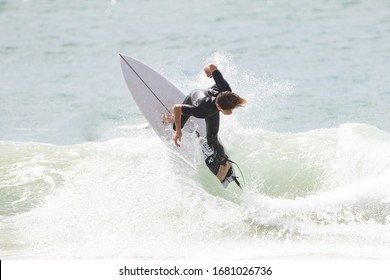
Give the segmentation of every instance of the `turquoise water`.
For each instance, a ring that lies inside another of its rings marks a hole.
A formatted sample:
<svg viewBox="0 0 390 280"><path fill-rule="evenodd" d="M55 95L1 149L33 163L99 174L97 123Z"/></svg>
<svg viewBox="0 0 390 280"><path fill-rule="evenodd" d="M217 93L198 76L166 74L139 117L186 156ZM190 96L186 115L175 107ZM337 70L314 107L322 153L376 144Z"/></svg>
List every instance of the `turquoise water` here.
<svg viewBox="0 0 390 280"><path fill-rule="evenodd" d="M0 5L0 255L4 258L311 258L390 258L390 139L388 118L390 95L389 61L390 57L390 2L384 0L366 1L240 1L216 0L204 2L162 1L3 1ZM206 169L191 137L185 137L181 153L191 157L189 162L170 149L154 134L135 105L127 89L120 69L119 52L135 57L163 74L184 92L210 86L212 82L202 74L203 65L212 61L217 64L233 89L249 100L248 106L222 119L220 135L231 156L240 164L246 183L243 193L233 186L225 191Z"/></svg>

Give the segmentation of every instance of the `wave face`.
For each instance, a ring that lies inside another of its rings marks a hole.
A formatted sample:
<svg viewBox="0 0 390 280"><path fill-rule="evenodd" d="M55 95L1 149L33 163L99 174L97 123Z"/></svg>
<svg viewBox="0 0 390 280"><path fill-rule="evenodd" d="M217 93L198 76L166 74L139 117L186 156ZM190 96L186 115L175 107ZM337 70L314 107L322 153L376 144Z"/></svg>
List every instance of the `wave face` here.
<svg viewBox="0 0 390 280"><path fill-rule="evenodd" d="M319 129L301 133L278 133L255 129L238 128L231 122L221 136L231 156L240 165L245 181L243 192L232 183L225 191L203 164L199 149L191 136L183 140L183 153L167 148L153 133L151 129L139 128L141 136L66 146L60 146L36 143L0 142L0 257L8 258L218 258L320 257L390 258L390 134L365 124L343 124L337 128Z"/></svg>

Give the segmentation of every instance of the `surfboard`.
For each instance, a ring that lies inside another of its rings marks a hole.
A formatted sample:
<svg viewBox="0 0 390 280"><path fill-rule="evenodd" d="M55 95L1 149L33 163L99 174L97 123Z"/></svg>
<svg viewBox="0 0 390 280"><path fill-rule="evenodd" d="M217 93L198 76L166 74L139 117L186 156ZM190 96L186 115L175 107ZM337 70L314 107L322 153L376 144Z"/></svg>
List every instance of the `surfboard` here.
<svg viewBox="0 0 390 280"><path fill-rule="evenodd" d="M120 54L121 68L128 88L135 102L145 118L159 137L167 144L172 142L173 130L171 125L171 129L167 129L167 125L161 122L162 115L171 113L172 108L174 104L181 104L186 96L181 91L163 76L148 66L137 60L124 54ZM191 118L191 123L189 120L183 129L183 133L193 133L197 136L199 144L207 166L213 174L217 176L216 173L221 166L216 159L213 147L208 145L206 139L206 128L204 119ZM228 161L230 167L226 174L224 179L219 181L225 188L233 181L240 185L236 175L234 167Z"/></svg>

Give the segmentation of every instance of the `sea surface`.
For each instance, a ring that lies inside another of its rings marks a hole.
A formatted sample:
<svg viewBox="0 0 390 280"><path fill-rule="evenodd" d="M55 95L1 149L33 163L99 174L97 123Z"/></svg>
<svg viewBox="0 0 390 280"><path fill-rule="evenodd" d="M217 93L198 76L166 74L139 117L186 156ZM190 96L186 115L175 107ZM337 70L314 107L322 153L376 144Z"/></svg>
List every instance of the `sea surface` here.
<svg viewBox="0 0 390 280"><path fill-rule="evenodd" d="M200 1L158 0L64 1L0 0L0 259L335 259L390 259L390 2L386 0L284 0L242 1L216 0ZM243 191L232 184L225 190L206 167L193 137L184 134L181 149L160 140L137 108L125 84L120 67L119 52L131 56L156 69L185 93L195 88L207 88L214 82L201 73L205 63L216 63L234 91L248 100L247 106L234 111L233 116L221 116L220 137L230 155L242 169Z"/></svg>

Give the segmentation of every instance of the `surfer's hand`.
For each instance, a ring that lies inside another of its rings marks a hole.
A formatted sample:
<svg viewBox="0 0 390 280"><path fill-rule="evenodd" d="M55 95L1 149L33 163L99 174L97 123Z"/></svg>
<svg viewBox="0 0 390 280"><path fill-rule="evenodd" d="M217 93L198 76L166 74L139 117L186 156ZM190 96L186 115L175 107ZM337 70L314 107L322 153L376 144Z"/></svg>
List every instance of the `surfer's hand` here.
<svg viewBox="0 0 390 280"><path fill-rule="evenodd" d="M180 143L179 145L178 141L182 142L181 141L182 133L181 131L176 131L173 137L173 140L176 146L179 147L180 147Z"/></svg>
<svg viewBox="0 0 390 280"><path fill-rule="evenodd" d="M216 65L212 64L208 64L210 65L206 65L204 68L204 71L207 77L212 78L212 73L216 70L218 69Z"/></svg>

